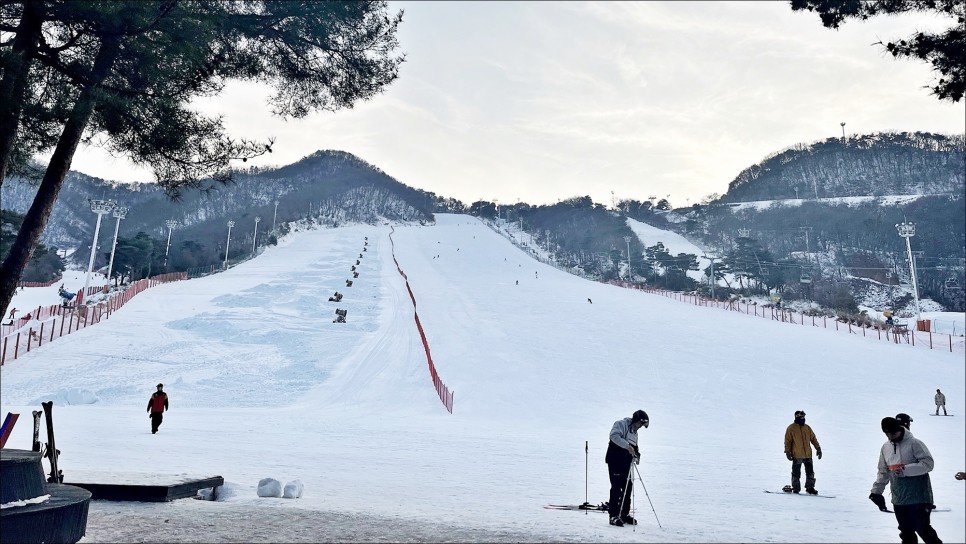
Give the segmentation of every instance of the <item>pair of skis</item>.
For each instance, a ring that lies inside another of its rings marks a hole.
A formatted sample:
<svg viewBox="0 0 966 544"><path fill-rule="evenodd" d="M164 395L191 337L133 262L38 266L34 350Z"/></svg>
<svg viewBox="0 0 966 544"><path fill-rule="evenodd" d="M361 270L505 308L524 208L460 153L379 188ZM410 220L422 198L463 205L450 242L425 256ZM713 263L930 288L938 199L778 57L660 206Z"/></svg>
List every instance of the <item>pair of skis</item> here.
<svg viewBox="0 0 966 544"><path fill-rule="evenodd" d="M52 411L53 401L42 402L43 411L46 420L47 436L46 451L42 452L42 456L48 458L51 468L47 481L50 483L63 483L63 473L58 467L59 450L57 450L55 442L52 415ZM42 413L41 411L33 411L33 430L32 451L37 452L41 452L41 444L39 440L40 417Z"/></svg>

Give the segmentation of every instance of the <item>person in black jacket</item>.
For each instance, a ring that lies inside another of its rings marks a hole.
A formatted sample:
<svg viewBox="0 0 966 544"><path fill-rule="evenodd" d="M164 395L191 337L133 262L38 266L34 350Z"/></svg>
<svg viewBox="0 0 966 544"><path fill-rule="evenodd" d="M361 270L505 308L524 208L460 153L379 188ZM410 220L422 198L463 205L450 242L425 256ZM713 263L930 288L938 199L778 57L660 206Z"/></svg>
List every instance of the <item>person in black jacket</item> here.
<svg viewBox="0 0 966 544"><path fill-rule="evenodd" d="M620 526L627 524L636 525L636 520L629 515L630 505L630 497L633 486L629 476L633 463L639 463L640 459L637 432L641 427L647 428L649 424L648 415L642 410L638 410L629 418L624 418L615 422L610 433L610 438L605 458L608 468L611 486L608 508L611 525Z"/></svg>

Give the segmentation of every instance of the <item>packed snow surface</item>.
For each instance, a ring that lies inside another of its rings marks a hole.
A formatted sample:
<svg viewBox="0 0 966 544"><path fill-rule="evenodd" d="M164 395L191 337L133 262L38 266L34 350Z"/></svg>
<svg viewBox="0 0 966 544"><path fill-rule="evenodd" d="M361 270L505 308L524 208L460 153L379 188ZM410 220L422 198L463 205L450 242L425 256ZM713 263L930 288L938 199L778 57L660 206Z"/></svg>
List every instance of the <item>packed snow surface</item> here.
<svg viewBox="0 0 966 544"><path fill-rule="evenodd" d="M153 541L484 540L561 540L606 542L860 542L897 540L896 520L868 501L881 443L880 419L903 411L914 417L913 430L936 457L932 480L936 504L952 511L933 514L933 523L944 542L966 541L966 482L953 480L954 472L966 470L966 392L963 355L894 344L826 330L782 323L583 280L532 260L482 223L462 215L438 215L434 226L394 226L395 258L407 277L435 367L455 397L453 414L446 412L432 384L409 293L393 260L389 225L345 227L292 234L254 260L213 276L157 286L140 294L106 321L46 345L2 367L0 410L27 414L52 398L61 467L69 482L72 472L223 475L226 483L216 502L185 500L164 504L93 502L85 542ZM641 431L643 489L638 485L635 502L638 527L611 528L603 514L546 510L543 505L605 501L609 485L603 458L611 425L638 408L649 412L650 427ZM790 465L783 453L783 433L795 410L805 410L825 456L816 462L817 488L835 499L767 494L789 482ZM255 487L263 477L304 484L301 499L258 498ZM159 433L151 435L146 401L162 381L171 403ZM31 427L21 419L7 446L29 450ZM935 389L944 390L952 417L932 417ZM333 323L336 308L347 309L347 323ZM336 290L346 295L340 303L326 301ZM347 287L354 261L361 275Z"/></svg>

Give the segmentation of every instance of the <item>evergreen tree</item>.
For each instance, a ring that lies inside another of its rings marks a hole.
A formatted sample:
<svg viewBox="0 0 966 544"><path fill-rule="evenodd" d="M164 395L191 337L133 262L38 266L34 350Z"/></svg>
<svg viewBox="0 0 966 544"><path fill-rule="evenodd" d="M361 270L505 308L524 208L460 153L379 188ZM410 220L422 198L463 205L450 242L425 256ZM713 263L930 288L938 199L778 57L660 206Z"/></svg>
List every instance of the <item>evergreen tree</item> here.
<svg viewBox="0 0 966 544"><path fill-rule="evenodd" d="M300 118L314 111L346 108L361 100L371 98L396 78L402 57L393 54L398 45L395 35L402 15L389 16L385 1L348 2L161 0L86 2L60 0L8 0L0 3L0 29L5 35L0 56L0 186L13 165L35 152L53 150L35 199L8 254L0 267L0 311L6 310L18 281L43 231L79 143L97 137L108 149L149 167L173 199L187 188L205 188L206 181L229 182L229 162L271 152L271 143L230 139L218 118L207 118L188 106L193 98L217 95L228 80L247 80L271 84L275 89L273 113Z"/></svg>

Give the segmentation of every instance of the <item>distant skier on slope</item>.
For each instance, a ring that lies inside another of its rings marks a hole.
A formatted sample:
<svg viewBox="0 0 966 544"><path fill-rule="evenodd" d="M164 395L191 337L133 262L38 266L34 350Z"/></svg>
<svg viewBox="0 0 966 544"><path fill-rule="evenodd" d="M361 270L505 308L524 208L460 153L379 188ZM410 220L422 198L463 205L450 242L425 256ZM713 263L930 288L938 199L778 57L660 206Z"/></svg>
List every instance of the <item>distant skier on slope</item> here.
<svg viewBox="0 0 966 544"><path fill-rule="evenodd" d="M794 422L786 428L784 440L784 449L787 459L792 462L792 484L782 489L789 492L799 493L801 489L801 469L804 464L806 475L805 489L808 494L819 494L815 488L815 477L813 465L811 444L815 446L815 453L819 460L823 457L821 447L811 427L805 423L805 411L797 410L794 415Z"/></svg>
<svg viewBox="0 0 966 544"><path fill-rule="evenodd" d="M934 459L925 444L917 439L894 418L886 417L881 420L881 429L886 434L887 440L880 449L877 477L872 487L869 498L881 511L887 511L885 500L882 494L887 484L891 485L893 510L897 521L901 542L918 542L917 535L927 544L942 544L940 538L930 523L930 516L934 499L929 474L934 466Z"/></svg>
<svg viewBox="0 0 966 544"><path fill-rule="evenodd" d="M626 524L637 525L636 520L629 515L630 506L633 483L628 477L632 468L632 463L639 463L640 459L637 432L641 427L647 428L649 424L648 415L642 410L638 410L629 418L624 418L615 422L612 427L608 446L605 457L611 485L608 507L610 525L621 526Z"/></svg>

